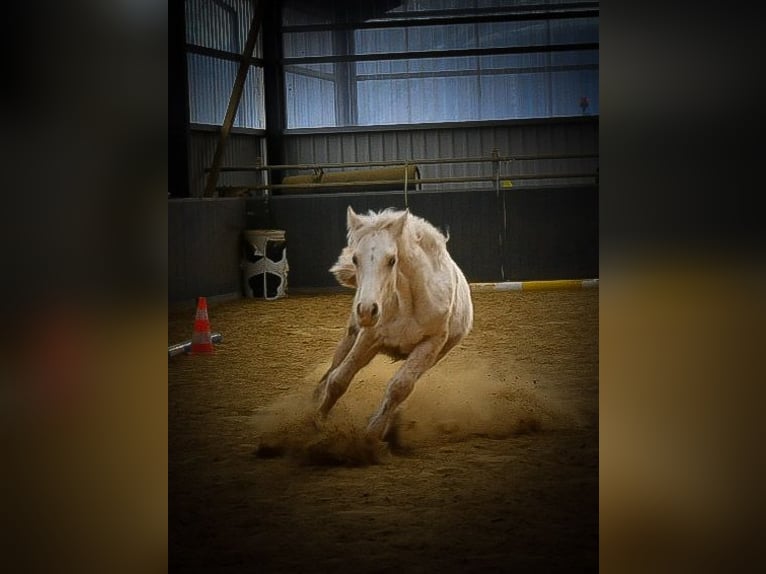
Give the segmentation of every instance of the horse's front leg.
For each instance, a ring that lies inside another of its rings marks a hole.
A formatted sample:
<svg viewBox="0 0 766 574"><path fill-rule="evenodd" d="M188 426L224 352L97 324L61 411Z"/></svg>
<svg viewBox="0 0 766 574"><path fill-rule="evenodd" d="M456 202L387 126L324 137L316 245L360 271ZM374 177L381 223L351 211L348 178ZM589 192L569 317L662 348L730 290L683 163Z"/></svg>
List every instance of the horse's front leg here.
<svg viewBox="0 0 766 574"><path fill-rule="evenodd" d="M448 338L446 334L428 338L415 347L389 383L383 400L378 410L369 421L367 429L367 435L369 439L379 441L385 437L389 430L390 425L397 408L411 393L417 380L429 369L435 364L440 357L440 352Z"/></svg>
<svg viewBox="0 0 766 574"><path fill-rule="evenodd" d="M339 359L338 364L331 368L324 377L317 390L317 399L321 400L317 413L324 419L337 401L345 392L355 374L372 360L379 350L379 343L376 336L368 329L360 329L353 338L347 336L340 344L336 351L335 359ZM351 339L350 349L344 350Z"/></svg>
<svg viewBox="0 0 766 574"><path fill-rule="evenodd" d="M356 340L359 333L359 328L350 320L345 334L342 340L338 343L330 366L323 376L315 389L313 394L314 400L318 400L323 396L329 374L344 360L352 348Z"/></svg>

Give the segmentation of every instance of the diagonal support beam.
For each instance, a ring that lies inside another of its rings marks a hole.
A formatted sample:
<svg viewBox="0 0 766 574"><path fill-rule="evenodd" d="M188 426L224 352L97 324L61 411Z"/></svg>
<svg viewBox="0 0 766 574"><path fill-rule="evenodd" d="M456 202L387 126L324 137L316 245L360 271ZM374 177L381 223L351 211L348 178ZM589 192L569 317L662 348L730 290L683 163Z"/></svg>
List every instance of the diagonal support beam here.
<svg viewBox="0 0 766 574"><path fill-rule="evenodd" d="M261 23L263 19L263 1L256 0L254 12L242 57L240 61L236 78L228 104L226 113L213 159L212 165L208 175L204 192L204 197L212 197L215 191L225 146L231 131L241 98L245 82L250 66L250 62L256 43Z"/></svg>

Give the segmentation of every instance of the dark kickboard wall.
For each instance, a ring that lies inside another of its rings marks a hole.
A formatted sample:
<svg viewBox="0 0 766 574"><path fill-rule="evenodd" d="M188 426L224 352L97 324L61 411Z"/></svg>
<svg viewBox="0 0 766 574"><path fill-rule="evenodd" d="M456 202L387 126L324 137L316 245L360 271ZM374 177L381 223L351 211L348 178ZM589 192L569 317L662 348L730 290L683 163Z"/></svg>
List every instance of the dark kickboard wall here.
<svg viewBox="0 0 766 574"><path fill-rule="evenodd" d="M268 202L255 198L170 200L169 205L169 239L168 244L169 302L194 300L197 296L242 295L242 230L247 229L283 229L286 237L289 271L287 289L337 286L329 270L346 242L346 209L350 204L357 212L404 207L404 194L400 192L272 196ZM502 190L499 195L493 190L413 193L408 195L409 210L451 235L447 248L471 282L598 278L598 188L593 185L555 188L514 188Z"/></svg>
<svg viewBox="0 0 766 574"><path fill-rule="evenodd" d="M246 227L246 207L244 198L217 198L213 199L186 199L170 200L168 204L168 296L170 303L193 300L200 296L212 296L238 294L242 293L240 262L240 243L242 232Z"/></svg>
<svg viewBox="0 0 766 574"><path fill-rule="evenodd" d="M598 194L596 185L563 188L503 189L499 198L495 190L443 192L420 192L408 194L408 207L412 213L424 218L450 236L448 247L453 258L472 282L589 278L598 277ZM267 215L262 200L248 200L247 228L272 228L285 230L290 269L287 287L326 287L335 285L335 280L328 270L346 242L346 209L350 204L357 213L388 208L404 209L404 195L400 192L383 193L294 195L274 196L269 200Z"/></svg>

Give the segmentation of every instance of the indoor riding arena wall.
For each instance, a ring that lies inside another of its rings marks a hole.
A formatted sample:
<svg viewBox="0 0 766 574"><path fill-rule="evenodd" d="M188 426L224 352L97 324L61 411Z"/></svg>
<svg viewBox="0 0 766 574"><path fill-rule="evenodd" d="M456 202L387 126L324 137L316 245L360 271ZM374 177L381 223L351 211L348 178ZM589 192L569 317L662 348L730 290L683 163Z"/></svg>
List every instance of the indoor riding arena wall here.
<svg viewBox="0 0 766 574"><path fill-rule="evenodd" d="M545 188L457 191L422 191L409 193L405 199L403 192L331 193L273 196L269 198L222 198L169 200L169 303L192 302L199 296L242 296L244 292L240 265L242 232L246 229L279 229L285 232L289 265L288 289L325 288L337 285L328 270L345 244L345 211L350 204L357 212L407 206L413 214L423 217L451 236L447 248L471 282L598 278L598 188L594 184Z"/></svg>

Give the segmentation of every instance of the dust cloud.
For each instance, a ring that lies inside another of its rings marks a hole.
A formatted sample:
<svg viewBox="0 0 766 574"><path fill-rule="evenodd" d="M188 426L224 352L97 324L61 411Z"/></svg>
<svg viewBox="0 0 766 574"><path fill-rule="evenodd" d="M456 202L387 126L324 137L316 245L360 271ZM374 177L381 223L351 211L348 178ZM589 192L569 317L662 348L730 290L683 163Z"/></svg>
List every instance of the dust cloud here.
<svg viewBox="0 0 766 574"><path fill-rule="evenodd" d="M258 458L289 456L303 464L358 466L383 463L393 454L481 437L495 439L577 425L576 414L564 408L562 402L546 388L545 382L524 371L519 365L504 363L501 369L488 361L463 360L458 352L442 361L418 381L412 394L400 407L386 444L368 441L364 433L367 422L383 399L387 384L400 365L380 355L357 374L349 388L324 421L317 420L312 392L330 363L318 364L299 385L256 413L252 422L259 445L256 451Z"/></svg>

